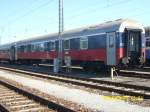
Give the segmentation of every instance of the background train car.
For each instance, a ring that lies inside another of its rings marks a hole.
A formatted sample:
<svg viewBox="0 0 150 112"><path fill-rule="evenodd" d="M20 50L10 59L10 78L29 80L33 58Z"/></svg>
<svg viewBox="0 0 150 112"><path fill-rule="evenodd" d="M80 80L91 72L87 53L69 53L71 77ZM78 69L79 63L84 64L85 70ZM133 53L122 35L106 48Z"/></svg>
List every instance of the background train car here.
<svg viewBox="0 0 150 112"><path fill-rule="evenodd" d="M131 65L140 65L144 63L145 59L145 39L144 37L145 31L142 25L139 23L135 21L127 19L118 19L120 20L106 22L106 23L96 25L68 31L63 32L62 36L63 50L63 59L66 57L70 57L72 65L79 65L87 69L87 68L91 68L98 69L103 66L106 65L110 66ZM25 40L24 40L14 43L13 42L14 46L11 46L11 54L12 60L16 60L18 62L36 63L47 62L53 62L53 59L58 57L58 34L51 34L53 35L49 35L41 36L36 38Z"/></svg>
<svg viewBox="0 0 150 112"><path fill-rule="evenodd" d="M146 65L150 65L150 26L146 27L145 26L145 30L146 44Z"/></svg>
<svg viewBox="0 0 150 112"><path fill-rule="evenodd" d="M10 44L5 44L7 45L1 45L0 48L0 61L2 62L6 61L10 61L11 58L10 53Z"/></svg>

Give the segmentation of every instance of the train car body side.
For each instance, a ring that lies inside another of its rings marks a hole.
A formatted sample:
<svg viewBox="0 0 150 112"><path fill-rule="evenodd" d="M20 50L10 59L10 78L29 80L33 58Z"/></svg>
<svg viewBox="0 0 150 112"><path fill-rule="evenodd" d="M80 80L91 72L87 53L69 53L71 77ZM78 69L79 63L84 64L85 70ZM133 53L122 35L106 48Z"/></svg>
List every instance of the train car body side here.
<svg viewBox="0 0 150 112"><path fill-rule="evenodd" d="M119 66L138 65L142 65L145 61L145 38L144 34L145 32L143 26L139 23L135 21L127 19L121 19L114 21L110 22L106 22L106 23L88 27L83 28L64 32L62 35L63 50L62 55L63 61L66 57L70 57L72 65L79 65L85 68L89 68L92 67L98 69L99 69L104 66ZM48 35L33 39L25 40L13 43L10 48L10 60L19 62L20 63L24 62L31 63L53 62L54 58L58 58L58 34L54 34L52 35Z"/></svg>

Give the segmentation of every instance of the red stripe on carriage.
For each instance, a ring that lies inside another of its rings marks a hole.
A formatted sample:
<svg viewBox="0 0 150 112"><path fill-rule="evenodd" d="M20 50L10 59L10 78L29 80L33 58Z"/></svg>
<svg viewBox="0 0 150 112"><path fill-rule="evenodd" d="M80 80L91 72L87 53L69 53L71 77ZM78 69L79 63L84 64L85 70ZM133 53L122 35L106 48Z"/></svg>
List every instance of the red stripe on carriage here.
<svg viewBox="0 0 150 112"><path fill-rule="evenodd" d="M92 50L78 50L66 51L63 53L63 57L65 56L69 56L67 55L72 56L70 57L74 60L91 61L100 61L98 60L104 61L102 60L106 61L107 57L106 59L106 49L96 49ZM34 52L22 53L18 53L18 59L52 59L57 57L57 52L51 51L53 52Z"/></svg>

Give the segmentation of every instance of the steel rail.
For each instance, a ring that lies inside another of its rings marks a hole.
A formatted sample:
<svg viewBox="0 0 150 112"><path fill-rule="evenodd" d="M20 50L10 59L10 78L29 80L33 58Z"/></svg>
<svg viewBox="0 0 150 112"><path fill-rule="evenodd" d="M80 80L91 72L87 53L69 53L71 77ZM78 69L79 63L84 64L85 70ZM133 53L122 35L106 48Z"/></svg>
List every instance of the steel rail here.
<svg viewBox="0 0 150 112"><path fill-rule="evenodd" d="M0 84L3 85L12 90L17 91L17 93L21 94L28 97L28 98L32 99L36 102L40 102L39 103L46 106L50 109L55 110L61 112L74 112L74 111L68 108L63 106L51 101L47 100L47 99L35 94L25 90L21 88L18 88L18 87L3 80L0 80ZM1 109L7 112L9 110L3 105L0 106L1 108Z"/></svg>
<svg viewBox="0 0 150 112"><path fill-rule="evenodd" d="M140 96L146 99L150 99L150 93L149 95L150 90L150 87L148 87L136 85L127 84L123 83L108 81L92 79L82 78L81 77L69 76L62 74L57 74L51 73L51 75L46 74L42 73L37 73L29 71L22 70L9 68L4 67L0 67L0 69L7 70L9 71L16 72L24 74L30 75L41 78L49 79L63 82L68 83L74 84L76 85L88 87L94 89L104 90L112 92L116 92L120 94L135 96ZM137 92L138 91L136 90L141 91L143 92ZM146 93L144 92L143 91L146 91ZM93 82L91 83L88 82ZM148 95L147 93L148 91Z"/></svg>

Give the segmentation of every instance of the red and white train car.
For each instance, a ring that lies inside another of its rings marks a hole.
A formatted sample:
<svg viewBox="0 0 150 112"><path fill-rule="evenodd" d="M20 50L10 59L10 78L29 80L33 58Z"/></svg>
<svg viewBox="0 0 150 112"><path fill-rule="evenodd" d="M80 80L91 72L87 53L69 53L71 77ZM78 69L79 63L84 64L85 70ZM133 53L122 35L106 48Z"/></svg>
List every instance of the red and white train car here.
<svg viewBox="0 0 150 112"><path fill-rule="evenodd" d="M62 57L64 60L65 56L70 56L72 65L79 65L85 68L93 67L94 68L98 68L102 67L101 65L115 66L126 65L140 65L144 63L145 59L145 38L144 33L145 35L144 27L138 22L133 20L127 19L118 19L120 20L111 21L104 23L73 30L63 32L62 36L63 50ZM11 61L34 63L49 62L53 62L53 59L58 57L58 50L59 46L58 41L58 34L56 33L57 34L53 34L41 36L34 38L26 40L19 41L11 44L9 47L8 53ZM5 57L3 53L0 53L0 58L5 60L4 56ZM3 46L1 46L0 49L3 49Z"/></svg>

